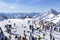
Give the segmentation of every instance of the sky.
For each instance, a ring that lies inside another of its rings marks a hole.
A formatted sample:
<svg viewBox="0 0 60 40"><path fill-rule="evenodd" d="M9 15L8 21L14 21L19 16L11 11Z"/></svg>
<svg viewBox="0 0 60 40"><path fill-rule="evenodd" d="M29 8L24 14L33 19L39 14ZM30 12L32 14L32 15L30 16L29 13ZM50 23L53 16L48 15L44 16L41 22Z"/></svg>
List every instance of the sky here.
<svg viewBox="0 0 60 40"><path fill-rule="evenodd" d="M19 12L25 13L38 12L45 12L51 9L57 10L59 13L60 9L60 0L0 0L0 12L9 13L21 13Z"/></svg>

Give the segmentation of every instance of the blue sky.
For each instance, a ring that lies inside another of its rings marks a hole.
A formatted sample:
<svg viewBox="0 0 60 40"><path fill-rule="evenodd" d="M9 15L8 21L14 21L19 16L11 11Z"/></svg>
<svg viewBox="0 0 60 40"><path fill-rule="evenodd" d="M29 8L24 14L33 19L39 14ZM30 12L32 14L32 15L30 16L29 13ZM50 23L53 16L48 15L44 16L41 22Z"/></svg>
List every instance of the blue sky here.
<svg viewBox="0 0 60 40"><path fill-rule="evenodd" d="M34 12L45 12L51 9L52 7L55 11L56 9L59 13L60 9L59 10L60 6L60 0L0 0L0 12L4 12L7 13L11 12L15 13L19 12L17 13L22 12L29 12L27 13Z"/></svg>

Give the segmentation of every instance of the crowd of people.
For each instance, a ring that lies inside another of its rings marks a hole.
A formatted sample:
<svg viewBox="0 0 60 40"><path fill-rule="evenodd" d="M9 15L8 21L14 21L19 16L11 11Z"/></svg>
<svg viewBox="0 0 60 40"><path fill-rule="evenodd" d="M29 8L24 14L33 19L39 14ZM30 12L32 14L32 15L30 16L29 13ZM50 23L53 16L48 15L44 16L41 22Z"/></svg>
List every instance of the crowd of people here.
<svg viewBox="0 0 60 40"><path fill-rule="evenodd" d="M43 37L40 36L39 34L37 37L35 37L32 34L34 34L34 31L37 30L38 32L42 32L42 30L44 31L46 31L46 30L50 30L50 40L55 40L55 37L53 37L51 33L52 33L52 30L56 30L56 28L55 27L56 25L52 23L47 24L46 22L45 23L43 21L39 22L40 27L38 27L35 30L34 25L29 25L29 28L32 32L31 31L29 36L29 40L41 40L41 39L45 39L45 33L43 33ZM5 25L5 28L6 28L8 34L9 33L10 35L9 35L9 38L7 36L4 36L4 34L0 26L0 40L11 40L12 37L11 37L11 29L12 27L11 27L12 25L9 25L9 24ZM15 40L28 40L27 38L27 35L24 29L23 35L24 35L24 37L22 37L21 35L18 37L18 35L15 35ZM17 25L14 23L14 26ZM36 27L35 21L34 23ZM30 21L28 21L28 24ZM43 28L41 29L41 27ZM54 28L54 29L53 28ZM39 31L38 30L39 30Z"/></svg>

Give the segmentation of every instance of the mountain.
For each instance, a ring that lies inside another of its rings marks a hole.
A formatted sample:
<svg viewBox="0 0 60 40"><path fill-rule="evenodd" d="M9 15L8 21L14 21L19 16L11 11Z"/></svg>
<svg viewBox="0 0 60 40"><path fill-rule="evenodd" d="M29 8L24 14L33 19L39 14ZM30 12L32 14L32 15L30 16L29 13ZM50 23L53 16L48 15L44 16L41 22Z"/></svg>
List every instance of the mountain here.
<svg viewBox="0 0 60 40"><path fill-rule="evenodd" d="M41 20L54 22L55 23L59 21L60 19L60 13L59 13L55 10L54 9L50 9L49 11L42 14L41 14L34 16L36 20L40 20L39 21Z"/></svg>
<svg viewBox="0 0 60 40"><path fill-rule="evenodd" d="M7 19L18 18L23 18L28 16L37 20L38 21L44 20L45 21L50 21L55 23L59 21L60 21L60 12L55 11L57 10L51 9L47 12L43 13L36 12L30 13L0 13L0 17L1 15L0 20L2 19L6 19L9 18Z"/></svg>
<svg viewBox="0 0 60 40"><path fill-rule="evenodd" d="M56 23L60 21L60 14L58 14L58 15L54 17L51 21L55 23Z"/></svg>
<svg viewBox="0 0 60 40"><path fill-rule="evenodd" d="M49 13L53 13L51 14L58 15L59 14L56 10L52 9L47 12Z"/></svg>
<svg viewBox="0 0 60 40"><path fill-rule="evenodd" d="M27 16L33 17L34 16L39 14L41 13L37 13L33 12L34 13L0 13L0 16L5 16L9 19L16 18L21 18Z"/></svg>

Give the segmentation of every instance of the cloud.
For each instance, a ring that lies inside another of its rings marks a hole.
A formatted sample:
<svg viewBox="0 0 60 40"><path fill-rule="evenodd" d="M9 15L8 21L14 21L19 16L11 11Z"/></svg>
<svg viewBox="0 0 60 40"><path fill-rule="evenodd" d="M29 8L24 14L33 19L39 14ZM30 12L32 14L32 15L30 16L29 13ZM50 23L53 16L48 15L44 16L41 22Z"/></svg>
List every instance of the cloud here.
<svg viewBox="0 0 60 40"><path fill-rule="evenodd" d="M12 8L17 7L13 4L9 4L2 2L0 2L0 8Z"/></svg>
<svg viewBox="0 0 60 40"><path fill-rule="evenodd" d="M14 8L17 8L18 5L18 3L20 0L0 0L0 10L2 8L14 9ZM7 3L8 1L11 1L12 2L13 1L13 3ZM7 1L7 2L4 1ZM15 3L14 3L15 2ZM19 5L20 5L20 4Z"/></svg>
<svg viewBox="0 0 60 40"><path fill-rule="evenodd" d="M18 11L15 9L18 9L18 6L14 4L10 4L2 2L0 2L0 12L11 12Z"/></svg>
<svg viewBox="0 0 60 40"><path fill-rule="evenodd" d="M0 12L31 12L40 11L36 8L38 7L28 6L30 5L19 4L17 3L21 0L16 0L16 3L12 3L12 4L0 1ZM27 2L28 2L28 1L27 0ZM31 1L30 0L30 2L31 2Z"/></svg>

